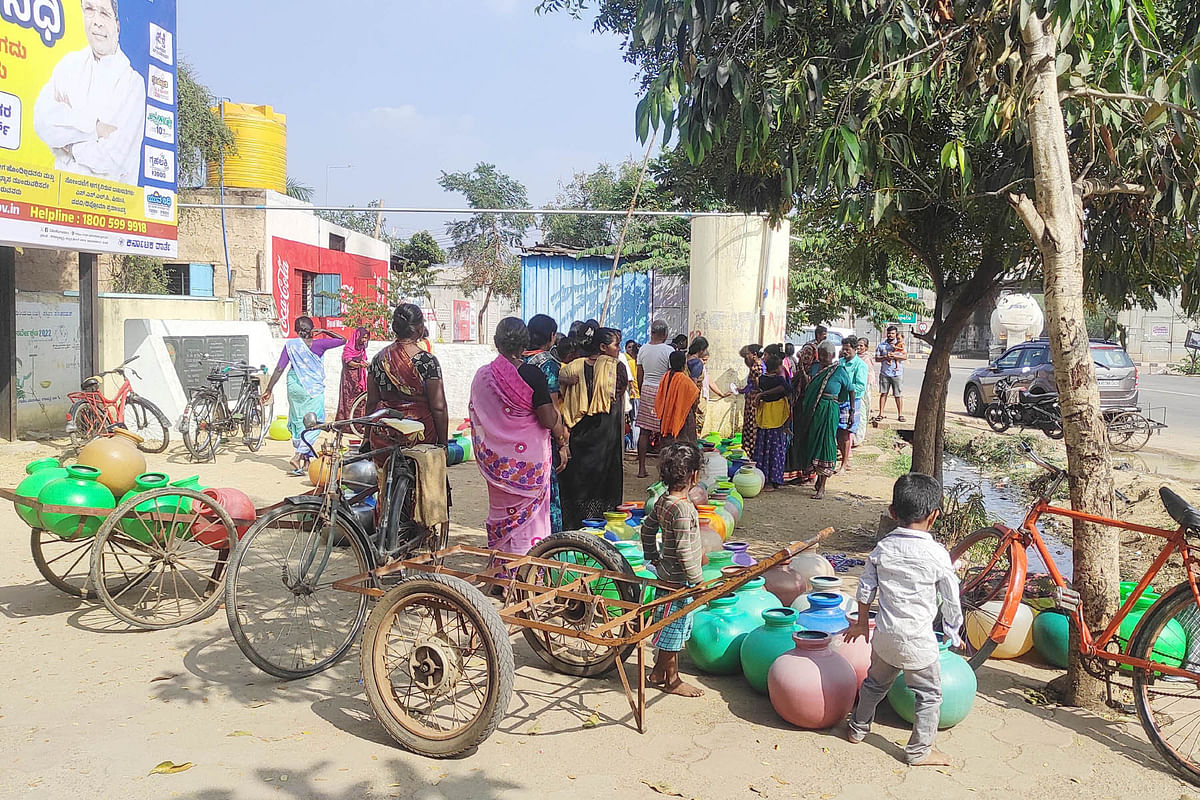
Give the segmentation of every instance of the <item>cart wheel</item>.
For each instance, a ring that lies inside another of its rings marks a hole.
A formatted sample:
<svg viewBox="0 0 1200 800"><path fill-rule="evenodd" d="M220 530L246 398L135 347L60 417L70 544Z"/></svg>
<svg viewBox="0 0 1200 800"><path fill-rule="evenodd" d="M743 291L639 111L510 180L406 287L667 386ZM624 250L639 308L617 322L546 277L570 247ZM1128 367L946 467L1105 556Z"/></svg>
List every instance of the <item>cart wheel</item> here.
<svg viewBox="0 0 1200 800"><path fill-rule="evenodd" d="M189 489L166 487L140 493L119 506L105 521L98 532L92 554L92 580L105 607L119 619L135 627L154 630L176 627L210 616L220 604L228 549L216 549L193 538L193 528L198 522L212 541L236 541L235 524L221 505L208 496ZM111 585L124 582L126 586L114 591ZM217 525L225 527L223 534L212 529Z"/></svg>
<svg viewBox="0 0 1200 800"><path fill-rule="evenodd" d="M380 599L367 622L360 655L365 693L376 717L391 736L406 749L421 755L438 758L454 756L479 744L491 734L507 712L514 679L514 663L511 645L504 625L492 604L472 585L457 577L435 574L421 574L404 577Z"/></svg>
<svg viewBox="0 0 1200 800"><path fill-rule="evenodd" d="M1149 422L1141 413L1134 411L1119 412L1107 422L1107 436L1111 449L1121 452L1136 452L1146 445L1151 435L1151 428Z"/></svg>
<svg viewBox="0 0 1200 800"><path fill-rule="evenodd" d="M71 596L92 600L96 599L96 594L90 582L90 557L94 538L65 539L44 529L33 528L31 532L31 551L34 562L41 575L54 587Z"/></svg>
<svg viewBox="0 0 1200 800"><path fill-rule="evenodd" d="M608 542L590 533L574 531L555 534L543 540L529 551L529 555L540 559L565 562L563 571L531 565L518 569L518 581L541 587L543 591L570 583L583 574L571 569L569 565L582 565L635 576L619 551ZM571 636L525 627L522 634L536 654L551 668L561 673L578 677L591 677L607 674L634 646L619 648L592 644ZM622 614L623 610L614 606L602 606L578 600L557 600L534 607L527 613L538 621L578 631L593 629ZM586 592L634 603L642 602L637 585L599 577L587 583ZM519 591L517 602L539 591ZM617 636L620 631L613 631L608 635Z"/></svg>

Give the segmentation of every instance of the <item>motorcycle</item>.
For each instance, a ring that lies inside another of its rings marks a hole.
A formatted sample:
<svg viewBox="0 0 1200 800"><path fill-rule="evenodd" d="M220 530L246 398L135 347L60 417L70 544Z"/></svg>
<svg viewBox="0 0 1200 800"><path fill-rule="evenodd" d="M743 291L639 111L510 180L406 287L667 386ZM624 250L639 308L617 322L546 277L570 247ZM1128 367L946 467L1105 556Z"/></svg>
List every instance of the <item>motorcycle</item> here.
<svg viewBox="0 0 1200 800"><path fill-rule="evenodd" d="M1014 425L1024 428L1037 428L1051 439L1060 440L1064 435L1063 421L1057 394L1049 393L1036 394L1026 391L1012 378L1001 378L996 385L995 396L985 409L984 417L990 428L997 433L1003 433Z"/></svg>

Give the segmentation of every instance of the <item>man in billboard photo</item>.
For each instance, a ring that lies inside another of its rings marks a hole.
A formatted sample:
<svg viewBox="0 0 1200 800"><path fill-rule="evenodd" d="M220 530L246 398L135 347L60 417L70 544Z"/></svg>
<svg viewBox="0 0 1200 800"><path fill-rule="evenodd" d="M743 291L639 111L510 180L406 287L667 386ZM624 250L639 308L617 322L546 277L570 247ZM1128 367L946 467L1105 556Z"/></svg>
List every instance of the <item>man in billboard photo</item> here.
<svg viewBox="0 0 1200 800"><path fill-rule="evenodd" d="M145 80L132 68L129 60L119 47L118 0L82 0L83 26L89 46L64 56L39 94L34 109L34 127L37 134L53 151L57 170L97 177L132 185L138 184L141 150L145 125L146 95Z"/></svg>

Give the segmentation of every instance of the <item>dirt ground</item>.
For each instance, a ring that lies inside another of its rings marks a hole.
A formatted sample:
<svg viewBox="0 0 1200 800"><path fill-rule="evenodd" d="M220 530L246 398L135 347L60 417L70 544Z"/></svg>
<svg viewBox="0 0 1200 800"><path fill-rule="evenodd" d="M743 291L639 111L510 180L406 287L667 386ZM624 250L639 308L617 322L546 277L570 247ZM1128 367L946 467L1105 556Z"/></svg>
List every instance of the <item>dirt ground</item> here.
<svg viewBox="0 0 1200 800"><path fill-rule="evenodd" d="M689 798L1005 798L1039 795L1076 798L1200 798L1163 766L1133 718L1111 720L1029 701L1054 673L1033 659L993 663L981 670L979 694L968 720L938 738L955 765L945 770L907 768L899 759L907 728L885 709L868 743L854 747L832 733L791 730L739 677L692 676L707 692L696 701L651 693L646 734L637 733L617 679L572 679L546 670L519 637L513 642L519 668L512 703L499 731L474 752L448 762L423 759L398 749L374 720L363 696L356 652L325 675L285 684L258 672L242 657L229 634L223 613L189 627L161 632L130 632L101 607L64 596L41 579L29 558L28 531L6 503L0 510L0 536L8 556L0 565L0 612L5 618L0 645L0 739L8 751L0 770L0 797L63 798L80 797L331 800L335 798L639 798L674 796ZM889 437L877 432L861 450L853 473L834 477L826 501L812 501L808 490L792 489L750 500L740 533L760 555L831 524L837 530L823 550L858 555L869 549L896 470ZM177 477L198 474L206 485L238 486L264 505L307 486L283 474L287 444L269 443L262 454L223 451L216 464L191 465L180 450L150 460ZM453 467L455 541L481 542L487 492L474 464ZM57 451L48 444L0 445L0 485L15 486L25 462ZM626 463L627 498L643 499L645 484ZM195 765L178 774L150 775L151 768L165 760Z"/></svg>

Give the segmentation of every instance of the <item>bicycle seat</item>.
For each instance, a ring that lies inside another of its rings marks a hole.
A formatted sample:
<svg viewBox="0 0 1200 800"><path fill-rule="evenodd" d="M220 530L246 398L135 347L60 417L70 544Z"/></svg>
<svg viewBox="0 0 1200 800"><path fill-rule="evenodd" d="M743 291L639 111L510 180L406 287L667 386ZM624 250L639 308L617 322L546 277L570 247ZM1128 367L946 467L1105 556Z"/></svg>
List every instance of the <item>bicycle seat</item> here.
<svg viewBox="0 0 1200 800"><path fill-rule="evenodd" d="M1165 486L1160 488L1160 497L1169 515L1179 524L1190 531L1200 532L1200 511L1185 500L1179 495Z"/></svg>

